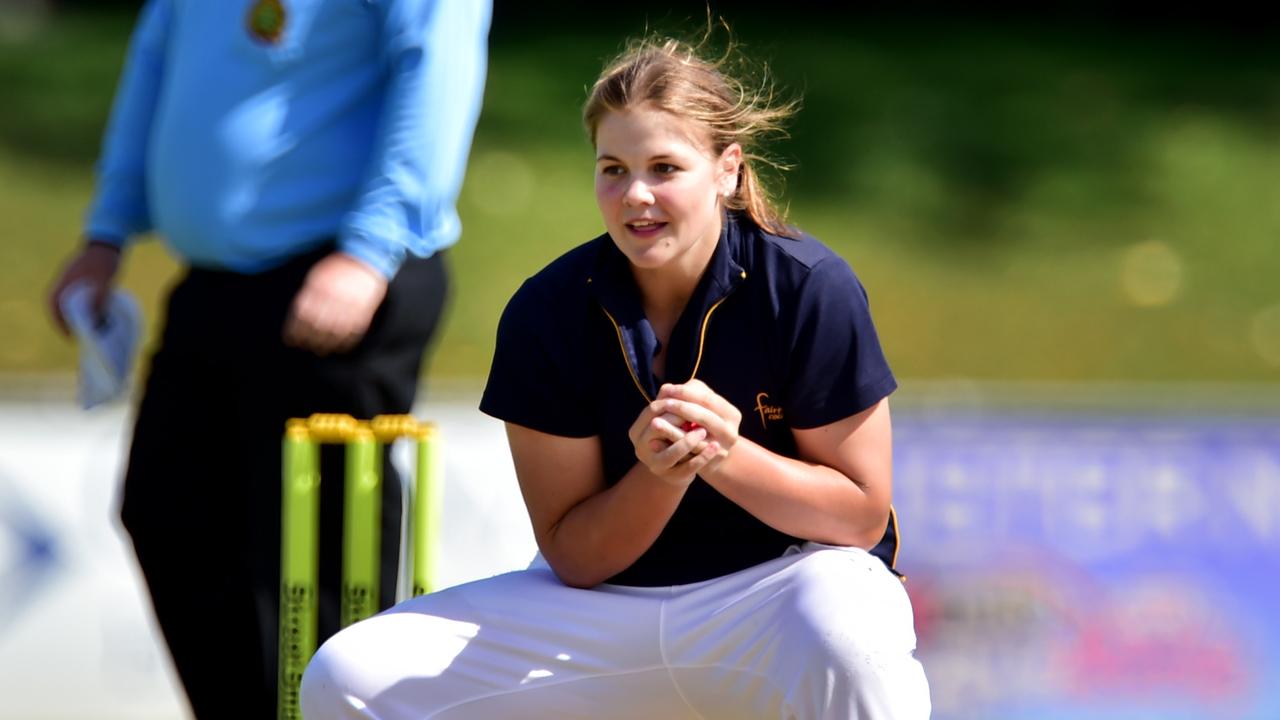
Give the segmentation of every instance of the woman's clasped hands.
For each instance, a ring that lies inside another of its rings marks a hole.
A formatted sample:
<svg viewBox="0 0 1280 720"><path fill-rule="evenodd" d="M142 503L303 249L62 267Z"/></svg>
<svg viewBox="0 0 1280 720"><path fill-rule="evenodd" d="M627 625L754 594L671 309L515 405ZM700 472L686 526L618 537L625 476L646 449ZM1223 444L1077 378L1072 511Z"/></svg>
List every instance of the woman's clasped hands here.
<svg viewBox="0 0 1280 720"><path fill-rule="evenodd" d="M629 430L629 436L635 448L637 459L659 478L674 485L687 486L700 474L706 475L714 472L726 460L739 438L740 411L731 403L713 391L704 382L694 379L682 384L664 384L655 399L641 412Z"/></svg>

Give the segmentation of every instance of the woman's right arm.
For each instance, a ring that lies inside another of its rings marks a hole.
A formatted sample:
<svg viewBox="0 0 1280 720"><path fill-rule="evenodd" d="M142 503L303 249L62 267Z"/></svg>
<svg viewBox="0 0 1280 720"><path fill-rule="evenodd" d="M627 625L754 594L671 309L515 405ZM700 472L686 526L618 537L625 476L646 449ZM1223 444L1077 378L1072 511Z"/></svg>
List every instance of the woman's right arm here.
<svg viewBox="0 0 1280 720"><path fill-rule="evenodd" d="M716 453L715 443L704 443L706 431L699 429L685 434L649 407L642 412L629 432L639 461L613 486L606 485L599 437L573 438L548 434L508 422L506 428L515 469L539 549L551 568L566 585L584 588L595 586L630 566L655 542L698 472Z"/></svg>

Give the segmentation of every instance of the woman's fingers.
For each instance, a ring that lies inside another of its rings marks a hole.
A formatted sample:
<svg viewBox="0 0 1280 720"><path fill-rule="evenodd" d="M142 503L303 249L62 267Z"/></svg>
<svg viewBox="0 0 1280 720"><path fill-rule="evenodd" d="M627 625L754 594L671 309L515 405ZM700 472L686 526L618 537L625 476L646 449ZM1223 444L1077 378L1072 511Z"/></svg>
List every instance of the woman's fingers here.
<svg viewBox="0 0 1280 720"><path fill-rule="evenodd" d="M683 433L700 428L708 430L713 436L717 435L717 427L723 433L724 419L707 407L690 401L669 398L661 402L665 403L664 409L666 414L675 417L676 421L672 424L673 428ZM688 426L688 430L683 429Z"/></svg>
<svg viewBox="0 0 1280 720"><path fill-rule="evenodd" d="M650 403L640 412L628 431L628 436L637 448L644 441L647 434L652 434L651 426L655 418L661 416L664 412L662 402L655 401Z"/></svg>
<svg viewBox="0 0 1280 720"><path fill-rule="evenodd" d="M652 420L651 425L654 432L668 441L673 442L683 437L688 431L683 429L685 419L678 415L668 412L663 413Z"/></svg>
<svg viewBox="0 0 1280 720"><path fill-rule="evenodd" d="M653 401L640 413L630 429L629 434L636 449L638 459L654 473L665 479L687 483L720 454L723 444L711 439L714 434L713 427L725 425L717 416L706 408L691 402L668 398Z"/></svg>
<svg viewBox="0 0 1280 720"><path fill-rule="evenodd" d="M693 454L700 457L695 460L699 469L711 463L710 472L726 457L738 443L741 418L741 414L735 407L713 392L704 384L694 381L681 385L664 385L655 410L662 413L661 418L675 417L679 419L677 424L663 423L660 428L667 438L674 438L674 429L686 434L706 433L707 442L690 448ZM701 458L711 444L716 448L705 458Z"/></svg>
<svg viewBox="0 0 1280 720"><path fill-rule="evenodd" d="M668 447L653 455L653 461L649 466L663 469L673 469L700 446L704 447L707 434L705 430L700 429L686 434L681 438L673 442Z"/></svg>
<svg viewBox="0 0 1280 720"><path fill-rule="evenodd" d="M658 399L675 399L703 406L719 415L727 415L736 412L736 408L724 398L715 392L702 381L694 379L682 384L666 384L661 387L658 395Z"/></svg>
<svg viewBox="0 0 1280 720"><path fill-rule="evenodd" d="M696 474L716 458L720 449L718 443L710 441L701 444L701 449L697 448L683 458L676 465L681 472Z"/></svg>

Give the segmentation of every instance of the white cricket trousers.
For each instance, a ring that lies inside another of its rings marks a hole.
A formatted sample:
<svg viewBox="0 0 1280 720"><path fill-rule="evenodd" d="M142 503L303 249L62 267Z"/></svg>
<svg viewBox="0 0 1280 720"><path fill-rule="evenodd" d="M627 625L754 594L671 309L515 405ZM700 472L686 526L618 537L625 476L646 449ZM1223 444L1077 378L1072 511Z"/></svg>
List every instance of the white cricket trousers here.
<svg viewBox="0 0 1280 720"><path fill-rule="evenodd" d="M913 653L916 645L911 606L902 584L878 559L862 550L807 543L772 561L724 577L687 585L651 588L604 585L588 590L565 587L545 565L478 581L415 598L339 632L318 650L302 680L302 706L305 720L345 719L412 720L756 720L924 720L931 709L927 680Z"/></svg>

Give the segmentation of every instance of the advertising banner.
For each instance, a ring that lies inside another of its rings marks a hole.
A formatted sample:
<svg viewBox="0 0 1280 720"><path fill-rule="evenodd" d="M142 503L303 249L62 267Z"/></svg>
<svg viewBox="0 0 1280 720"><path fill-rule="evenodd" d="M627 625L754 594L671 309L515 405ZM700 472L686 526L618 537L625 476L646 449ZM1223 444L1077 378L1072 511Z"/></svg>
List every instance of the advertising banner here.
<svg viewBox="0 0 1280 720"><path fill-rule="evenodd" d="M931 679L935 718L1032 719L1280 719L1280 421L1269 419L1004 415L917 412L896 417L895 498L902 540L899 569L906 573L916 613L920 657Z"/></svg>

